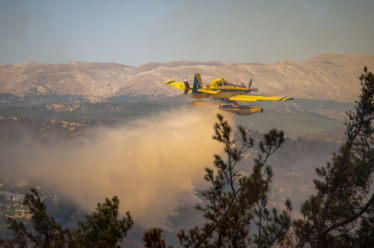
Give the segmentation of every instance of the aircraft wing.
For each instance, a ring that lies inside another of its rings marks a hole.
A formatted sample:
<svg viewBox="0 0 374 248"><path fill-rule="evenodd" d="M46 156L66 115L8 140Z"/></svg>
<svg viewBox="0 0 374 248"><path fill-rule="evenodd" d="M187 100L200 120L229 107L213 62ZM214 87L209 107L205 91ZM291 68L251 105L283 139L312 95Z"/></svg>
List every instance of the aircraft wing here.
<svg viewBox="0 0 374 248"><path fill-rule="evenodd" d="M270 101L283 101L292 100L294 99L290 97L286 97L268 96L263 96L245 95L237 95L229 98L228 100L233 101L261 101L265 100Z"/></svg>
<svg viewBox="0 0 374 248"><path fill-rule="evenodd" d="M186 89L185 83L171 80L167 81L166 81L163 83L174 86L178 89Z"/></svg>

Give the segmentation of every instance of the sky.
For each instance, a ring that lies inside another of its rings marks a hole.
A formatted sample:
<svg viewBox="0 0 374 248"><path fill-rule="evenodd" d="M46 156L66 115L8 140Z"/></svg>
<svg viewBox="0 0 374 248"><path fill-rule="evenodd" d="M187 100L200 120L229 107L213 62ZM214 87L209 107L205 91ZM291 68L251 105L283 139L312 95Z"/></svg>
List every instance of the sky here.
<svg viewBox="0 0 374 248"><path fill-rule="evenodd" d="M0 0L0 64L16 64L32 62L45 63L62 63L78 61L97 62L112 62L133 66L137 66L150 62L163 62L183 60L202 61L219 61L231 63L262 63L266 64L286 59L305 60L326 51L344 53L374 55L374 16L372 12L374 8L374 0L347 1L343 0L318 0L312 1L300 0L246 1L200 0L161 0L107 1L85 0L76 1L66 0L62 1L50 0Z"/></svg>

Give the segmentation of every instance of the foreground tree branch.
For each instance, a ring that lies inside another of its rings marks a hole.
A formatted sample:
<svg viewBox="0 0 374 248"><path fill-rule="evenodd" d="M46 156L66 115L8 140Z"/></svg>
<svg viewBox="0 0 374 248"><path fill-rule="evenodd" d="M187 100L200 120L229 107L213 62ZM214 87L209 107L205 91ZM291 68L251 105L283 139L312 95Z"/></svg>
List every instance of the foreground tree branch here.
<svg viewBox="0 0 374 248"><path fill-rule="evenodd" d="M197 205L196 209L202 212L207 222L201 227L192 228L188 232L181 230L178 235L181 246L186 248L209 247L245 247L251 244L250 224L255 221L262 235L255 236L254 245L258 247L269 247L276 244L280 244L286 239L286 235L291 224L290 213L292 208L290 200L286 201L287 209L279 214L274 208L270 215L262 216L261 213L269 213L267 206L267 196L270 190L273 175L271 167L264 165L269 157L282 146L285 140L283 131L279 132L275 129L270 130L259 144L259 152L254 162L252 173L248 176L243 175L235 168L242 159L244 154L255 145L253 139L247 136L247 130L239 125L238 130L240 138L238 142L233 139L233 132L231 127L221 114L217 114L218 121L214 126L214 132L213 139L223 144L226 157L222 159L221 155L214 154L214 163L215 169L206 168L205 180L212 186L202 194L207 203L203 205ZM149 244L157 243L157 238L151 242L147 241L144 247L153 247ZM149 239L152 230L149 230L145 235L143 240Z"/></svg>
<svg viewBox="0 0 374 248"><path fill-rule="evenodd" d="M96 210L90 215L86 215L85 221L78 222L78 228L72 231L57 224L54 219L46 213L47 208L42 201L38 193L35 189L31 189L32 194L26 194L23 203L29 208L29 212L32 216L31 221L33 225L33 232L26 230L24 223L18 222L12 218L8 218L7 223L9 224L8 229L13 230L15 238L0 241L1 247L46 247L98 247L120 247L118 244L122 242L128 231L133 227L134 223L129 212L122 219L118 219L119 200L115 195L112 200L106 199L104 204L98 203Z"/></svg>
<svg viewBox="0 0 374 248"><path fill-rule="evenodd" d="M334 155L331 163L327 163L327 167L316 168L317 175L323 180L314 180L317 195L312 195L302 206L301 211L305 219L293 222L293 233L296 237L295 247L303 247L307 245L314 247L369 247L374 241L374 232L374 220L373 216L374 206L374 194L369 194L370 186L373 182L372 176L374 169L374 141L373 137L374 131L372 123L374 116L374 75L365 68L360 78L361 84L361 93L353 111L347 112L346 127L346 141Z"/></svg>

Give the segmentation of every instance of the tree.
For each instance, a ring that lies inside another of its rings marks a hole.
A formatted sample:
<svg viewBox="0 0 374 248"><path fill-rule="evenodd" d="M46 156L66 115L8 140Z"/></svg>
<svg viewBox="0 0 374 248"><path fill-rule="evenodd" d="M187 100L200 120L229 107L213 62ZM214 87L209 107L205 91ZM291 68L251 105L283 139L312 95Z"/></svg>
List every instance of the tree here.
<svg viewBox="0 0 374 248"><path fill-rule="evenodd" d="M107 199L103 205L99 203L95 211L90 215L86 215L86 221L77 223L79 227L71 232L69 229L61 227L54 219L46 213L47 209L41 199L38 193L35 189L31 189L32 194L26 194L22 205L27 206L31 215L31 221L33 225L33 231L27 231L23 222L19 222L9 217L7 221L9 225L8 229L13 230L15 238L0 241L0 245L4 247L14 247L15 244L19 247L27 247L31 245L34 247L118 247L117 243L122 241L123 237L125 237L128 231L132 228L134 223L128 211L127 216L122 218L121 220L117 219L118 215L119 201L116 196L111 200Z"/></svg>
<svg viewBox="0 0 374 248"><path fill-rule="evenodd" d="M177 234L182 247L246 247L251 243L250 224L254 221L259 231L254 237L254 244L258 247L269 247L278 244L283 244L287 237L287 233L291 225L290 212L292 208L290 200L285 201L287 208L279 216L275 208L270 212L267 208L267 196L270 191L273 175L271 167L266 165L267 160L275 151L281 147L285 140L283 131L278 132L275 128L264 135L264 141L259 142L259 151L251 175L247 176L242 175L236 168L243 156L254 144L253 139L247 136L247 130L240 126L238 128L240 136L239 143L233 139L233 131L231 127L221 114L217 115L219 122L214 125L215 134L213 138L224 145L224 151L226 155L224 159L219 155L214 155L214 162L215 170L207 168L204 178L212 186L201 195L208 201L205 205L197 205L196 209L204 213L204 217L207 221L204 226L192 228L187 233L183 230ZM156 243L160 236L155 236L154 240L150 242L152 229L146 233L143 239L149 241L144 244L145 247L153 247L148 244Z"/></svg>
<svg viewBox="0 0 374 248"><path fill-rule="evenodd" d="M145 242L145 247L154 248L166 248L165 240L164 239L163 240L161 235L163 230L160 228L153 228L145 232L142 240ZM171 246L168 247L171 248Z"/></svg>
<svg viewBox="0 0 374 248"><path fill-rule="evenodd" d="M128 231L133 227L134 223L129 212L126 213L126 216L121 219L117 219L119 206L119 200L115 195L110 201L107 197L104 204L98 203L96 210L90 215L86 215L85 222L81 221L78 224L79 228L72 231L73 243L74 245L80 247L121 247L116 243L123 242L123 237L126 237Z"/></svg>
<svg viewBox="0 0 374 248"><path fill-rule="evenodd" d="M370 186L373 182L372 176L374 169L374 129L372 123L374 116L374 75L365 68L360 78L361 84L361 94L355 106L355 111L347 111L346 128L346 140L337 153L334 153L331 163L327 163L326 167L315 168L320 180L314 180L314 184L317 191L316 195L312 195L302 205L301 212L304 218L293 222L293 234L296 239L295 247L303 247L307 246L316 247L371 247L374 242L374 194L369 194Z"/></svg>

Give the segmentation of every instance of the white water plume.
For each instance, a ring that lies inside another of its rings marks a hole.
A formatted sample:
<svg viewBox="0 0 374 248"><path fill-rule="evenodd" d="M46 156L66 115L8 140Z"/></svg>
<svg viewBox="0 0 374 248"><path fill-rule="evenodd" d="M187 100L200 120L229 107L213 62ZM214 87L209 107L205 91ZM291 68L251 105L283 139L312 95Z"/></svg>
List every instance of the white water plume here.
<svg viewBox="0 0 374 248"><path fill-rule="evenodd" d="M90 129L83 135L70 141L60 140L46 144L42 144L36 141L20 143L11 147L2 148L0 153L4 165L0 169L1 176L13 180L21 180L46 187L56 187L66 197L76 202L84 209L89 212L93 211L98 202L103 202L106 197L110 198L117 194L120 200L120 212L123 216L126 211L130 211L136 223L145 227L158 226L169 228L168 216L173 216L177 214L176 210L178 206L193 205L201 200L194 194L196 187L206 186L203 177L205 167L213 167L213 154L223 152L222 146L212 139L214 122L216 122L217 107L206 106L192 109L184 108L159 114L128 124L123 124L116 127L103 127ZM235 125L233 115L226 115L233 127Z"/></svg>

